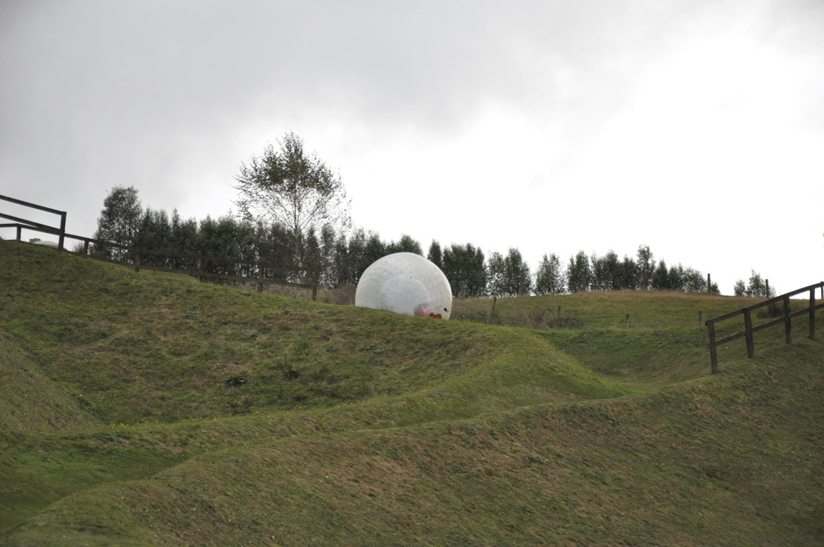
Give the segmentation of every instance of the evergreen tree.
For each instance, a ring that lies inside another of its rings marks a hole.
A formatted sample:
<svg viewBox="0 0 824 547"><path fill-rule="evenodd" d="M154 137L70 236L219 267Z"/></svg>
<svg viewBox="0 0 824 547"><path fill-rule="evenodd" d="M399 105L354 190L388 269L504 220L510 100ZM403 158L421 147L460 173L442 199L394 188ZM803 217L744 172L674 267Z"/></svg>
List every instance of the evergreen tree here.
<svg viewBox="0 0 824 547"><path fill-rule="evenodd" d="M649 246L644 245L640 245L637 252L637 264L638 288L645 290L651 288L653 274L655 270L656 264L653 258L653 254L650 250Z"/></svg>
<svg viewBox="0 0 824 547"><path fill-rule="evenodd" d="M485 256L482 250L478 247L474 247L470 244L466 244L466 255L468 263L467 272L467 277L465 287L465 292L467 297L481 297L487 295L487 274L485 266Z"/></svg>
<svg viewBox="0 0 824 547"><path fill-rule="evenodd" d="M205 219L201 220L198 229L198 246L196 254L207 256L211 256L219 250L220 245L217 226L217 222L212 219L208 214ZM220 273L216 267L214 262L204 260L201 270L210 273Z"/></svg>
<svg viewBox="0 0 824 547"><path fill-rule="evenodd" d="M171 223L165 210L154 210L147 208L143 214L141 219L140 226L134 245L141 250L148 250L167 251L172 242L172 228ZM167 257L152 255L144 253L141 256L141 263L145 265L149 265L161 267L171 267L171 262Z"/></svg>
<svg viewBox="0 0 824 547"><path fill-rule="evenodd" d="M567 269L567 288L571 293L587 291L590 287L592 275L589 258L583 251L579 251L579 253L570 259L569 265Z"/></svg>
<svg viewBox="0 0 824 547"><path fill-rule="evenodd" d="M523 258L520 252L517 248L510 248L505 259L506 285L508 294L518 296L530 294L532 287L532 276L529 267Z"/></svg>
<svg viewBox="0 0 824 547"><path fill-rule="evenodd" d="M611 249L607 254L602 257L598 257L594 253L591 258L591 269L592 275L590 287L593 290L601 290L606 291L617 290L619 283L619 264L618 257Z"/></svg>
<svg viewBox="0 0 824 547"><path fill-rule="evenodd" d="M97 221L98 227L94 235L95 239L110 242L129 247L135 246L142 221L143 213L137 190L133 187L114 186L104 201L104 207ZM91 255L116 260L130 260L132 254L125 250L114 247L94 244L91 249Z"/></svg>
<svg viewBox="0 0 824 547"><path fill-rule="evenodd" d="M232 217L227 215L215 220L208 216L200 223L198 240L199 246L197 254L213 257L237 258L240 254L238 235L238 222ZM237 275L234 264L217 260L207 260L203 259L203 271L228 275Z"/></svg>
<svg viewBox="0 0 824 547"><path fill-rule="evenodd" d="M489 256L486 262L486 282L487 290L491 296L508 296L507 290L506 271L506 263L502 254L496 251L492 251Z"/></svg>
<svg viewBox="0 0 824 547"><path fill-rule="evenodd" d="M320 242L316 235L314 227L310 227L305 238L305 247L303 252L304 258L304 267L315 272L299 272L299 279L301 283L313 283L320 280L321 273L323 266L323 260Z"/></svg>
<svg viewBox="0 0 824 547"><path fill-rule="evenodd" d="M483 252L468 242L465 246L453 244L443 252L443 271L449 281L454 297L476 297L485 296L487 292L487 272Z"/></svg>
<svg viewBox="0 0 824 547"><path fill-rule="evenodd" d="M334 228L331 225L327 224L322 227L320 240L321 248L321 276L320 281L324 286L333 287L338 284L338 275L335 269L336 236Z"/></svg>
<svg viewBox="0 0 824 547"><path fill-rule="evenodd" d="M236 243L235 254L227 257L248 262L247 264L236 264L234 270L236 275L252 277L259 275L258 268L253 263L258 261L256 230L255 226L252 222L244 221L236 221L232 219L235 225L234 230Z"/></svg>
<svg viewBox="0 0 824 547"><path fill-rule="evenodd" d="M433 240L429 248L427 255L428 260L443 270L442 250L440 245L437 241Z"/></svg>
<svg viewBox="0 0 824 547"><path fill-rule="evenodd" d="M371 263L366 255L367 236L362 228L358 228L352 234L349 240L348 245L347 257L348 283L350 285L356 286L361 276L365 270Z"/></svg>
<svg viewBox="0 0 824 547"><path fill-rule="evenodd" d="M598 258L597 254L593 253L589 258L589 268L592 275L589 284L589 289L593 291L605 291L607 286L606 274L603 260Z"/></svg>
<svg viewBox="0 0 824 547"><path fill-rule="evenodd" d="M652 276L651 283L651 288L658 290L670 290L670 284L669 271L663 258L658 264Z"/></svg>
<svg viewBox="0 0 824 547"><path fill-rule="evenodd" d="M422 256L423 254L420 244L409 235L402 235L399 241L390 243L386 249L386 254L391 254L401 252L407 252L417 254Z"/></svg>
<svg viewBox="0 0 824 547"><path fill-rule="evenodd" d="M613 250L609 250L604 257L604 267L606 282L606 290L619 290L620 288L619 272L620 264L618 256Z"/></svg>
<svg viewBox="0 0 824 547"><path fill-rule="evenodd" d="M618 280L616 289L621 290L634 290L638 288L638 268L634 260L630 257L625 255L618 268Z"/></svg>
<svg viewBox="0 0 824 547"><path fill-rule="evenodd" d="M266 224L260 221L255 224L256 254L258 261L283 266L291 266L294 262L290 234L280 225L273 223ZM270 266L264 266L264 278L286 281L293 278L293 271L285 268L274 268Z"/></svg>
<svg viewBox="0 0 824 547"><path fill-rule="evenodd" d="M198 225L195 219L182 220L176 208L173 212L171 220L171 239L168 249L173 252L184 254L196 254L198 249ZM198 263L196 259L181 257L172 258L171 267L175 269L196 269Z"/></svg>
<svg viewBox="0 0 824 547"><path fill-rule="evenodd" d="M364 271L369 265L388 254L386 245L380 238L378 233L370 231L366 243L364 255L365 263ZM363 271L361 271L358 276L362 275Z"/></svg>
<svg viewBox="0 0 824 547"><path fill-rule="evenodd" d="M687 267L684 271L683 281L684 279L684 286L683 290L686 292L695 293L699 293L706 292L707 289L706 280L701 272Z"/></svg>
<svg viewBox="0 0 824 547"><path fill-rule="evenodd" d="M558 256L553 253L548 257L544 254L536 272L535 287L535 293L540 295L553 294L559 294L563 293L565 289L563 272L561 270L562 267Z"/></svg>
<svg viewBox="0 0 824 547"><path fill-rule="evenodd" d="M354 268L351 263L349 244L345 234L340 233L335 243L334 262L334 266L335 286L355 285L356 281L353 281L355 277Z"/></svg>
<svg viewBox="0 0 824 547"><path fill-rule="evenodd" d="M683 266L679 263L678 265L670 267L668 273L668 288L671 290L684 292L686 287L685 272Z"/></svg>

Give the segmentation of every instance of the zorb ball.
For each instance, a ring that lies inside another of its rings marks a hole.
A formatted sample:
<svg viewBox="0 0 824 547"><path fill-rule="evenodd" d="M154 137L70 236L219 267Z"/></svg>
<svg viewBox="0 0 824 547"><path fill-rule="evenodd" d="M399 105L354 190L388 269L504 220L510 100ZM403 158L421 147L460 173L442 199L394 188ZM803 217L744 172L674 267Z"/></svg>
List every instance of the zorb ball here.
<svg viewBox="0 0 824 547"><path fill-rule="evenodd" d="M366 269L361 277L356 290L355 305L361 307L388 310L401 314L448 319L451 313L452 298L450 285L445 275L437 266L422 256L413 253L403 252L389 255L377 260Z"/></svg>

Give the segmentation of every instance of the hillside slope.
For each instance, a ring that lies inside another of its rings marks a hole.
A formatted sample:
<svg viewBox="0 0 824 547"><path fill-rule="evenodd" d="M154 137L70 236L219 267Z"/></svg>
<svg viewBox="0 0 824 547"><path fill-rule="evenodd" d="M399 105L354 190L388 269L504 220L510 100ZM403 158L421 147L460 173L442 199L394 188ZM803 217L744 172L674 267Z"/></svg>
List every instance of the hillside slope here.
<svg viewBox="0 0 824 547"><path fill-rule="evenodd" d="M0 431L35 432L58 432L92 427L101 424L81 408L76 402L41 373L33 359L10 337L0 329Z"/></svg>
<svg viewBox="0 0 824 547"><path fill-rule="evenodd" d="M526 391L546 390L526 398L532 401L621 395L623 390L586 374L570 359L525 331L404 316L372 310L315 303L203 284L191 278L145 272L53 253L38 247L0 241L0 262L9 265L0 271L0 281L7 295L0 302L0 324L40 365L44 373L104 423L170 422L310 408L321 408L420 391L480 374L501 385L522 384ZM515 376L534 373L542 377L514 378L512 368L495 366L524 359L534 365L515 372ZM557 368L533 366L545 360L559 363Z"/></svg>
<svg viewBox="0 0 824 547"><path fill-rule="evenodd" d="M12 422L9 405L0 437L0 543L11 545L408 545L514 545L518 544L647 545L819 545L824 534L824 403L824 344L797 336L797 343L786 347L777 335L759 338L757 360L743 360L741 348L730 347L722 354L724 375L708 376L703 331L696 327L541 332L456 321L443 322L292 300L199 283L191 279L130 270L0 240L0 338L4 372L20 364L37 375L39 398L63 401L35 420ZM58 429L44 427L66 408ZM632 299L622 293L613 311ZM678 316L668 300L665 314Z"/></svg>
<svg viewBox="0 0 824 547"><path fill-rule="evenodd" d="M807 342L794 347L770 349L759 360L759 367L738 364L726 375L675 386L651 395L563 405L544 405L475 419L399 428L262 440L204 454L146 480L104 485L61 500L37 515L8 538L11 545L75 544L176 545L278 544L451 545L581 544L586 545L819 545L824 534L824 479L820 472L824 459L822 347Z"/></svg>
<svg viewBox="0 0 824 547"><path fill-rule="evenodd" d="M189 278L141 272L61 254L35 246L0 241L0 285L5 293L0 302L0 327L13 350L37 362L45 387L38 405L58 394L82 410L89 421L76 423L76 433L49 437L29 424L20 435L11 427L0 434L0 535L47 505L71 493L101 483L142 478L199 453L250 439L404 425L471 416L531 404L620 396L628 390L598 378L546 342L525 331L398 316L384 312L310 303L205 284ZM104 424L102 429L87 429L94 423ZM234 417L249 417L241 426Z"/></svg>

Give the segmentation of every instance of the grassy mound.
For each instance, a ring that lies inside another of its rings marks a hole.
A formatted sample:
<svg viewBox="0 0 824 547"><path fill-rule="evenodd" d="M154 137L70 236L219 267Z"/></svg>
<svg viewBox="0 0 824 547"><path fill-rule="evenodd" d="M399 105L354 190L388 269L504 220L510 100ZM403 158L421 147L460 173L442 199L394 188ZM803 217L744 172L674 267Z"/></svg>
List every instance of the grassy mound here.
<svg viewBox="0 0 824 547"><path fill-rule="evenodd" d="M5 243L0 246L0 260L14 265L0 272L0 281L7 292L2 308L2 326L40 363L44 373L104 423L170 422L299 409L320 408L409 393L476 375L490 376L490 364L513 361L512 349L524 345L520 358L533 362L557 357L552 347L524 333L339 306L320 304L199 283L193 279L131 270L74 257L52 256L33 246ZM522 379L537 388L557 380L566 390L591 398L593 389L617 396L621 392L567 367L560 373ZM512 370L500 370L501 376L512 377ZM499 379L508 384L518 379Z"/></svg>
<svg viewBox="0 0 824 547"><path fill-rule="evenodd" d="M80 407L76 402L41 373L29 354L20 348L13 339L0 330L0 431L33 432L49 433L93 427L100 424Z"/></svg>
<svg viewBox="0 0 824 547"><path fill-rule="evenodd" d="M64 499L41 512L14 533L12 545L113 542L125 545L325 544L428 545L480 544L484 545L545 544L815 545L823 535L822 429L809 423L822 423L822 352L819 344L803 344L797 347L770 349L756 367L738 363L729 374L682 384L645 396L558 405L544 405L457 422L440 422L414 427L303 436L282 440L260 440L198 456L147 480L106 484Z"/></svg>
<svg viewBox="0 0 824 547"><path fill-rule="evenodd" d="M815 545L824 534L824 419L824 345L796 336L793 346L781 344L782 334L758 333L756 361L746 360L736 344L724 346L721 375L709 377L705 333L697 325L696 304L709 316L738 307L726 298L701 296L697 303L649 293L599 295L598 315L580 311L586 329L538 331L462 321L443 322L256 294L149 272L138 273L32 246L0 242L0 338L3 376L37 387L37 399L60 402L17 422L9 412L25 400L1 408L0 457L0 543L11 545L213 545L247 544L480 545L548 544ZM648 312L648 326L627 329L602 318L621 317L628 305ZM505 303L526 315L537 298ZM562 305L572 310L575 296Z"/></svg>

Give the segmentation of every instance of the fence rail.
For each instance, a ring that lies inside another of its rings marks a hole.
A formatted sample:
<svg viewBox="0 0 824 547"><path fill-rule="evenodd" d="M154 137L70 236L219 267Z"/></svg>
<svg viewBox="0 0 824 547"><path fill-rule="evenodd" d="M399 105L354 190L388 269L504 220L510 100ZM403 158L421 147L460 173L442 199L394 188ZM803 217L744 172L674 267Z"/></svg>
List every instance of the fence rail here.
<svg viewBox="0 0 824 547"><path fill-rule="evenodd" d="M27 225L39 228L47 233L51 233L59 236L58 247L59 251L64 249L64 242L67 213L65 212L6 196L0 195L0 199L12 203L42 211L58 215L60 216L60 226L57 228L7 214L0 213L0 218L3 218ZM18 241L20 238L21 228L18 226L17 231ZM9 227L5 225L0 225L0 227Z"/></svg>
<svg viewBox="0 0 824 547"><path fill-rule="evenodd" d="M127 246L112 242L65 233L66 213L20 200L0 195L0 199L21 205L61 215L61 224L59 228L6 214L0 213L0 217L16 222L0 224L0 228L16 228L16 241L22 241L22 231L27 230L59 236L58 250L110 263L132 267L137 271L141 269L196 276L201 279L206 278L218 279L256 284L260 293L264 284L272 284L312 290L312 301L317 299L320 272L312 269L261 261L240 260L232 258L147 249ZM165 257L176 259L198 260L198 269L184 268L173 268L141 263L141 257L145 258L151 256ZM256 272L256 276L247 276L206 271L204 267L206 262L218 262L227 264L251 266ZM135 262L131 263L111 259L103 256L91 256L90 245L115 248L132 254ZM305 274L313 282L304 283L266 277L267 270L271 275L278 271L288 271ZM63 247L66 238L83 242L83 250L78 252L68 251Z"/></svg>
<svg viewBox="0 0 824 547"><path fill-rule="evenodd" d="M785 328L785 339L787 344L792 343L792 318L808 315L809 319L809 339L815 340L816 331L815 317L816 311L824 308L824 303L816 304L815 291L820 288L822 300L824 300L824 281L771 298L754 305L727 313L708 320L705 323L708 329L711 366L712 375L719 372L718 365L717 346L742 338L746 339L748 358L755 358L754 343L754 334L758 332L783 323ZM783 316L753 327L752 312L758 309L779 303L781 301L783 308ZM739 316L744 315L744 330L716 340L716 324ZM809 307L794 312L790 311L790 297L809 291Z"/></svg>

